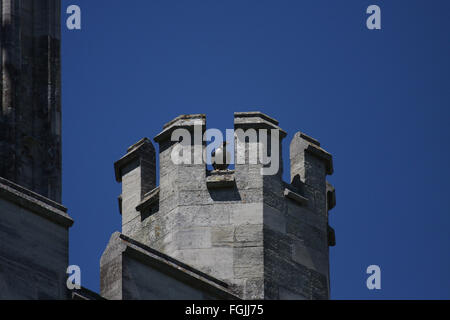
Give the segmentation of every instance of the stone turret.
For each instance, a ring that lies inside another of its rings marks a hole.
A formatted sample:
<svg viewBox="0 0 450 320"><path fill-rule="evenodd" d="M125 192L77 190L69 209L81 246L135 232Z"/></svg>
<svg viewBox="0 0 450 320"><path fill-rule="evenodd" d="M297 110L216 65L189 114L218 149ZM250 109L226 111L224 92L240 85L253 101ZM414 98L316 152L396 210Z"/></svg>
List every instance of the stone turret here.
<svg viewBox="0 0 450 320"><path fill-rule="evenodd" d="M277 121L259 112L235 113L235 153L236 163L233 170L209 170L205 163L193 160L195 152L203 153L206 147L202 139L188 138L172 141L172 133L179 128L191 133L198 132L202 136L206 129L206 119L204 115L189 115L181 116L168 123L154 140L159 144L159 162L160 186L156 188L152 174L147 178L142 172L153 172L154 163L153 148L148 140L143 141L116 164L116 175L123 185L121 205L124 235L195 268L228 284L234 294L245 299L329 299L329 245L334 245L334 231L328 226L328 212L335 204L334 188L326 181L326 176L333 173L332 158L317 141L302 133L295 134L290 147L290 158L291 184L282 180L281 142L287 135L279 126ZM270 173L270 163L252 162L253 151L260 151L263 141L270 141L264 150L273 161L277 157L280 163L275 172ZM190 149L193 162L175 164L172 155ZM127 158L145 145L148 152L140 151L131 163Z"/></svg>

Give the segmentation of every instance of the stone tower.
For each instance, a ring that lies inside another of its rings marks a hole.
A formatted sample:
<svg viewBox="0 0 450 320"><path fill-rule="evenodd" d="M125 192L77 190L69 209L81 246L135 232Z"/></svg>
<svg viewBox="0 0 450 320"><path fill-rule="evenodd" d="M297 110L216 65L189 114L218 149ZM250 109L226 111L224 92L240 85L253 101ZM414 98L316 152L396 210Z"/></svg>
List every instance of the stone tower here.
<svg viewBox="0 0 450 320"><path fill-rule="evenodd" d="M186 115L178 117L164 126L164 130L154 139L159 145L159 163L160 185L156 185L155 149L149 139L144 139L129 148L127 154L115 164L116 180L122 183L122 193L118 200L122 216L122 232L126 239L131 239L195 268L224 282L236 296L246 299L328 299L330 294L329 275L329 247L335 244L333 229L328 225L328 211L335 206L334 188L326 181L326 176L333 173L332 156L320 146L318 141L300 132L294 135L290 145L290 184L282 180L282 166L275 175L261 175L262 164L253 164L249 159L249 150L261 141L261 129L277 130L280 144L287 134L279 127L277 121L259 112L235 113L234 130L242 129L244 136L235 135L235 150L238 145L245 147L245 164L236 164L233 170L209 170L205 164L175 164L171 157L173 150L193 150L199 145L193 141L171 141L173 130L184 129L203 133L206 129L206 119L204 115ZM121 297L115 293L117 287L108 283L108 274L118 274L111 266L112 259L106 253L102 263L102 293L109 297ZM123 271L126 279L134 278L130 267ZM256 141L246 137L253 131L256 135ZM112 241L107 248L112 248L117 245ZM278 156L282 165L280 148ZM204 150L205 144L201 143L200 147Z"/></svg>
<svg viewBox="0 0 450 320"><path fill-rule="evenodd" d="M67 276L66 272L69 262L69 229L74 223L61 203L61 113L60 90L60 0L0 0L0 215L0 299L67 299L71 296L66 286Z"/></svg>
<svg viewBox="0 0 450 320"><path fill-rule="evenodd" d="M0 157L0 176L57 202L61 202L61 101L60 66L60 0L0 0Z"/></svg>

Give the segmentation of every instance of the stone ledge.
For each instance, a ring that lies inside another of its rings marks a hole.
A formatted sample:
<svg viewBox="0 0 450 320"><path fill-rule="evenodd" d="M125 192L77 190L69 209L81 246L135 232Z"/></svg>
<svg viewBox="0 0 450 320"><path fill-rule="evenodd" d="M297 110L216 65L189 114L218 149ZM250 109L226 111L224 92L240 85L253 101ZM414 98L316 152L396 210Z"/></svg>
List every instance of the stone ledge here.
<svg viewBox="0 0 450 320"><path fill-rule="evenodd" d="M35 213L51 221L68 228L72 226L74 222L72 218L67 213L67 208L51 200L31 191L3 178L0 178L0 197Z"/></svg>
<svg viewBox="0 0 450 320"><path fill-rule="evenodd" d="M284 192L284 196L298 203L302 206L307 206L308 202L308 199L304 197L297 193L293 192L293 191L286 188Z"/></svg>
<svg viewBox="0 0 450 320"><path fill-rule="evenodd" d="M141 212L159 201L160 189L160 187L158 187L156 188L144 195L143 199L138 205L136 208L137 211Z"/></svg>
<svg viewBox="0 0 450 320"><path fill-rule="evenodd" d="M216 170L211 172L210 172L206 179L207 188L210 189L227 188L231 188L235 186L236 186L235 176L234 175L234 171L230 170Z"/></svg>

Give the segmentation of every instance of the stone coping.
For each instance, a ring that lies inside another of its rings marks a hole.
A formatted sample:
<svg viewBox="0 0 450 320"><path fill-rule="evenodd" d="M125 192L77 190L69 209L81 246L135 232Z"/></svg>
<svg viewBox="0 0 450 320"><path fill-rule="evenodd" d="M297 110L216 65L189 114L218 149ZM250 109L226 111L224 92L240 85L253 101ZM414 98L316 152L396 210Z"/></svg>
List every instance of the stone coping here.
<svg viewBox="0 0 450 320"><path fill-rule="evenodd" d="M121 169L132 161L141 156L142 152L149 148L154 151L153 145L148 138L144 138L139 141L131 146L127 149L127 153L121 158L114 163L114 168L116 181L120 183L122 180L122 176Z"/></svg>
<svg viewBox="0 0 450 320"><path fill-rule="evenodd" d="M68 228L72 226L74 222L72 218L67 213L67 208L58 203L20 186L10 181L0 177L0 197L35 213L51 221Z"/></svg>
<svg viewBox="0 0 450 320"><path fill-rule="evenodd" d="M285 188L284 193L285 197L290 199L296 202L302 206L307 206L308 202L308 199L293 191L287 188Z"/></svg>
<svg viewBox="0 0 450 320"><path fill-rule="evenodd" d="M146 137L143 138L131 146L127 149L127 153L129 153L140 147L145 144L150 143L151 143L149 139Z"/></svg>
<svg viewBox="0 0 450 320"><path fill-rule="evenodd" d="M209 172L206 178L206 182L207 186L208 189L227 188L231 188L235 186L236 186L235 176L234 175L234 171L232 170L216 170Z"/></svg>
<svg viewBox="0 0 450 320"><path fill-rule="evenodd" d="M163 129L166 129L173 125L175 123L179 121L182 122L188 120L196 119L205 121L206 117L206 114L188 114L184 115L181 115L175 118L167 123L163 126Z"/></svg>
<svg viewBox="0 0 450 320"><path fill-rule="evenodd" d="M245 129L249 128L260 129L278 129L280 132L280 137L285 138L288 134L278 126L279 122L275 119L259 111L252 112L234 112L234 122L235 128L241 128ZM196 121L200 121L203 130L206 126L206 114L188 114L186 115L180 115L163 126L163 131L158 134L153 140L158 143L168 139L173 131L180 128L184 128L189 130L193 130Z"/></svg>
<svg viewBox="0 0 450 320"><path fill-rule="evenodd" d="M254 111L252 112L235 112L234 115L235 118L260 118L265 120L277 126L279 125L279 121L259 111Z"/></svg>
<svg viewBox="0 0 450 320"><path fill-rule="evenodd" d="M136 208L136 210L140 212L151 206L159 201L160 187L157 187L144 195L143 199L138 205Z"/></svg>
<svg viewBox="0 0 450 320"><path fill-rule="evenodd" d="M280 138L283 139L288 135L284 130L279 127L279 122L265 114L257 111L258 112L238 112L234 113L234 125L235 129L241 128L242 129L265 129L270 130L272 129L279 130L280 134Z"/></svg>
<svg viewBox="0 0 450 320"><path fill-rule="evenodd" d="M312 143L318 146L319 147L321 146L320 142L317 140L306 134L302 132L300 132L300 137L311 143Z"/></svg>
<svg viewBox="0 0 450 320"><path fill-rule="evenodd" d="M153 139L156 143L160 143L167 140L170 140L173 131L180 129L185 129L190 131L194 131L194 129L200 126L202 131L202 135L206 127L206 115L202 114L194 114L190 115L182 115L174 119L169 122L163 127L163 131L161 132Z"/></svg>

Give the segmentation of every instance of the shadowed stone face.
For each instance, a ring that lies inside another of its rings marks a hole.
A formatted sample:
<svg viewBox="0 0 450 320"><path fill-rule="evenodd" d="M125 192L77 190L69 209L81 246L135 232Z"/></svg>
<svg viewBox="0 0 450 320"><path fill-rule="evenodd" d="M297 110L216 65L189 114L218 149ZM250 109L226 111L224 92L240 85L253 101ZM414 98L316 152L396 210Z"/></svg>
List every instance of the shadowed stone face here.
<svg viewBox="0 0 450 320"><path fill-rule="evenodd" d="M0 0L0 143L0 176L58 202L61 202L61 103L60 68L60 0Z"/></svg>

